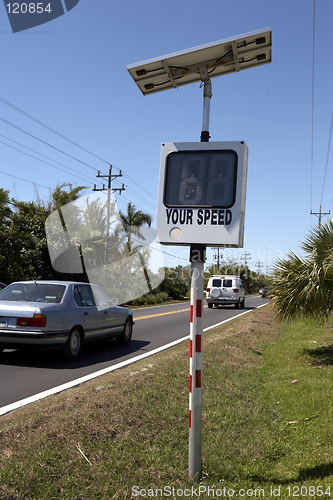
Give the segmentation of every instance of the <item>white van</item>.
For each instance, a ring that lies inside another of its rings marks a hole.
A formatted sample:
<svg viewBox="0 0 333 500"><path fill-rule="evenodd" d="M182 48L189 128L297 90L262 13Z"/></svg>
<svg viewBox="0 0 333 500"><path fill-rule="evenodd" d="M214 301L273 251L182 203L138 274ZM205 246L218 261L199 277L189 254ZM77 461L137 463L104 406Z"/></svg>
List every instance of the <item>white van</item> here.
<svg viewBox="0 0 333 500"><path fill-rule="evenodd" d="M242 282L238 276L230 275L212 275L209 279L206 291L206 300L210 309L215 305L233 305L237 308L245 306L245 299L244 288Z"/></svg>

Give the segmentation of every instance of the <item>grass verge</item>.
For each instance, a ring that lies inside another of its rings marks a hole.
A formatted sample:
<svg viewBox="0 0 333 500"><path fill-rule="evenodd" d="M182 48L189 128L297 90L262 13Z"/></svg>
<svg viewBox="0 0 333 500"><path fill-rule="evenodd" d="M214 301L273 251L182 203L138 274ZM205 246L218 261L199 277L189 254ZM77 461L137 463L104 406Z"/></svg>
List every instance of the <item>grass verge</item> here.
<svg viewBox="0 0 333 500"><path fill-rule="evenodd" d="M148 497L195 498L277 497L328 498L333 494L332 425L332 369L333 362L332 319L324 325L307 322L281 324L276 321L271 306L266 306L204 334L203 399L203 474L200 484L192 485L188 479L188 412L189 346L185 343L152 357L1 417L0 444L0 499L5 500L68 500L123 499Z"/></svg>

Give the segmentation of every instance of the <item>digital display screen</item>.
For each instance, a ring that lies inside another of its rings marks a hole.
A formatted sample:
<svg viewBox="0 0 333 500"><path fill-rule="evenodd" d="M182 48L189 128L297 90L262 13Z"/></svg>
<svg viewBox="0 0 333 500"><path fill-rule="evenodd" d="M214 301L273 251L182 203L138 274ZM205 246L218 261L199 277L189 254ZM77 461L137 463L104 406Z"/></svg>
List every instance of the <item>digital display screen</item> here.
<svg viewBox="0 0 333 500"><path fill-rule="evenodd" d="M167 156L166 163L164 190L164 205L171 207L207 207L230 208L235 204L236 190L238 154L232 150L210 150L208 151L182 151L172 152Z"/></svg>

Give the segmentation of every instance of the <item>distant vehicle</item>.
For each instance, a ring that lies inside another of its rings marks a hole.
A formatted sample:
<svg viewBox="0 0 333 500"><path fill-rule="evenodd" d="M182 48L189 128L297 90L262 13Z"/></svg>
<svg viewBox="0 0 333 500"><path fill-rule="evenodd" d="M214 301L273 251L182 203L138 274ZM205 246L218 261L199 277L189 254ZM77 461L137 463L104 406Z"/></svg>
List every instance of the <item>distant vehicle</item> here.
<svg viewBox="0 0 333 500"><path fill-rule="evenodd" d="M262 297L263 298L267 296L269 296L269 294L272 289L272 287L264 287L259 290L259 293Z"/></svg>
<svg viewBox="0 0 333 500"><path fill-rule="evenodd" d="M230 275L222 276L224 275L212 275L209 279L206 291L206 300L208 304L208 308L212 308L214 304L215 306L223 305L233 305L237 308L245 306L245 294L242 282L238 276Z"/></svg>
<svg viewBox="0 0 333 500"><path fill-rule="evenodd" d="M0 291L6 287L7 285L5 283L1 282L0 283Z"/></svg>
<svg viewBox="0 0 333 500"><path fill-rule="evenodd" d="M107 294L98 286L86 283L59 281L22 281L13 283L0 292L0 353L5 349L44 348L55 348L60 350L64 357L71 360L79 357L82 349L83 343L107 337L115 337L119 343L128 344L132 338L133 318L132 313L129 309L117 306L117 300L109 298Z"/></svg>

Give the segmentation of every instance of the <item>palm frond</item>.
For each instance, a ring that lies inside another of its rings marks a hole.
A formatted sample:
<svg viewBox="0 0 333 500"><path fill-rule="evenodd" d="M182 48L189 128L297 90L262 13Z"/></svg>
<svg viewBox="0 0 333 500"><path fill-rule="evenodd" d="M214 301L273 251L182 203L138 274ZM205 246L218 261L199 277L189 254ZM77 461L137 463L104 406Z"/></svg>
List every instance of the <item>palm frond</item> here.
<svg viewBox="0 0 333 500"><path fill-rule="evenodd" d="M278 317L289 320L297 317L304 316L321 319L326 318L333 306L333 223L331 221L323 226L313 229L302 245L308 256L302 259L291 251L284 260L279 259L274 266L272 275L273 301Z"/></svg>

